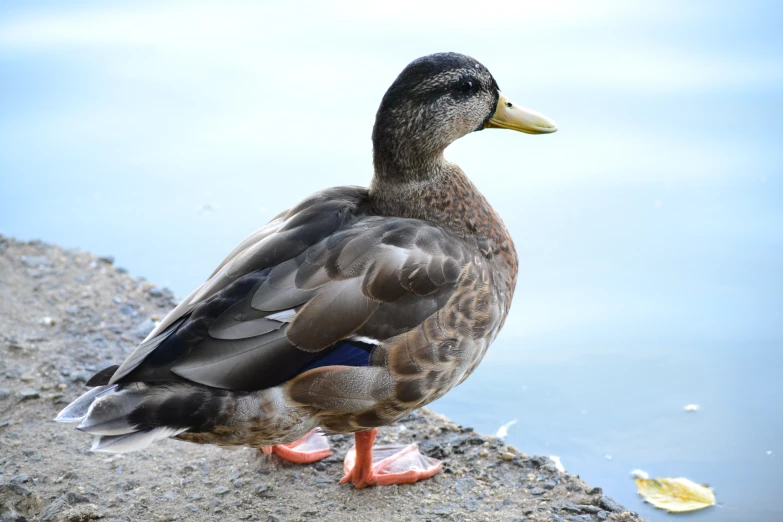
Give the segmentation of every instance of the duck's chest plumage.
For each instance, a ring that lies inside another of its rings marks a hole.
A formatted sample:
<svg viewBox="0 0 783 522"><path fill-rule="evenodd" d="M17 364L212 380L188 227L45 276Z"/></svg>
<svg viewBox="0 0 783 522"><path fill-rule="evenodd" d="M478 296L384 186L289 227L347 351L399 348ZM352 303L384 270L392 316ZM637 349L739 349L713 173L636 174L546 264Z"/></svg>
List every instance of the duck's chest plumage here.
<svg viewBox="0 0 783 522"><path fill-rule="evenodd" d="M479 192L468 180L466 185L452 184L446 193L420 195L426 209L421 218L412 220L421 235L408 241L404 248L418 247L445 256L438 262L413 261L407 272L411 277L420 276L435 286L416 295L407 295L395 301L381 304L370 321L356 333L370 339L373 335L383 339L373 351L366 369L326 369L300 378L289 388L295 401L315 406L333 404L337 389L349 396L353 385L360 381L368 383L364 391L375 398L366 408L351 407L345 412L326 407L321 408L321 425L335 431L356 431L390 423L412 410L439 398L466 378L477 366L502 326L511 304L517 273L517 258L513 243L503 223ZM438 274L439 266L453 264L451 278L448 283ZM429 235L432 227L438 232Z"/></svg>

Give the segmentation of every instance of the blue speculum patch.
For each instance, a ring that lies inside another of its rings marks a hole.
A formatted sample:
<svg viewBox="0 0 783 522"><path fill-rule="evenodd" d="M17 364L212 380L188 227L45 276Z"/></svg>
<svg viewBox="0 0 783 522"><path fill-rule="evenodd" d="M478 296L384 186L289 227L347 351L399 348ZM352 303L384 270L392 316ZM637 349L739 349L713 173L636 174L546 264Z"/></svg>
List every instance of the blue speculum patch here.
<svg viewBox="0 0 783 522"><path fill-rule="evenodd" d="M348 366L368 366L370 354L373 345L356 341L340 341L333 346L327 349L322 356L305 367L302 372L321 367L337 365Z"/></svg>

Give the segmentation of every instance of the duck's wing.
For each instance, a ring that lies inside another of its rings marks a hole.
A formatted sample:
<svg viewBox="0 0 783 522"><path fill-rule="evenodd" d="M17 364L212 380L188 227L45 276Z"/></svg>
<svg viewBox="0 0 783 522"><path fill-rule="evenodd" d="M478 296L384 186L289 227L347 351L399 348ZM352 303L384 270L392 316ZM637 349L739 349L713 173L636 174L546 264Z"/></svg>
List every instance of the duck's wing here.
<svg viewBox="0 0 783 522"><path fill-rule="evenodd" d="M256 390L270 387L292 379L322 355L324 350L347 338L374 345L414 327L441 308L455 291L460 274L467 264L484 261L450 233L418 220L367 215L364 210L367 200L366 190L352 187L324 191L298 205L243 242L198 290L181 302L111 376L110 383L183 379L215 387L237 390Z"/></svg>

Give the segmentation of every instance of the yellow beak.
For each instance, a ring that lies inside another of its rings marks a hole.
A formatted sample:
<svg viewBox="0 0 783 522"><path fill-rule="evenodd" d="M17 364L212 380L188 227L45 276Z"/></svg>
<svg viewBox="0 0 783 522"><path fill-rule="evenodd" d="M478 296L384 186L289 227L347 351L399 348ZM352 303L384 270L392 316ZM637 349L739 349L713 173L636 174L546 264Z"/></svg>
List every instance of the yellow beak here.
<svg viewBox="0 0 783 522"><path fill-rule="evenodd" d="M551 120L535 111L518 106L509 101L501 92L494 115L484 124L484 128L501 128L514 130L530 134L543 134L555 132L557 128L556 124Z"/></svg>

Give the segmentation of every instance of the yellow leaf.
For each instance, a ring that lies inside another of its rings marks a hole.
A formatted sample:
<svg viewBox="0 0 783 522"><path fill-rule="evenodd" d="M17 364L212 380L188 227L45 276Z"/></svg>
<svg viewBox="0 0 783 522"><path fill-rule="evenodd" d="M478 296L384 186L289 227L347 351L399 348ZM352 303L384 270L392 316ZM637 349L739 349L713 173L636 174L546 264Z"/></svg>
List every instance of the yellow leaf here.
<svg viewBox="0 0 783 522"><path fill-rule="evenodd" d="M643 499L657 508L666 510L673 513L692 511L715 505L716 501L714 493L711 488L695 483L687 478L664 478L654 479L634 478L638 492Z"/></svg>

